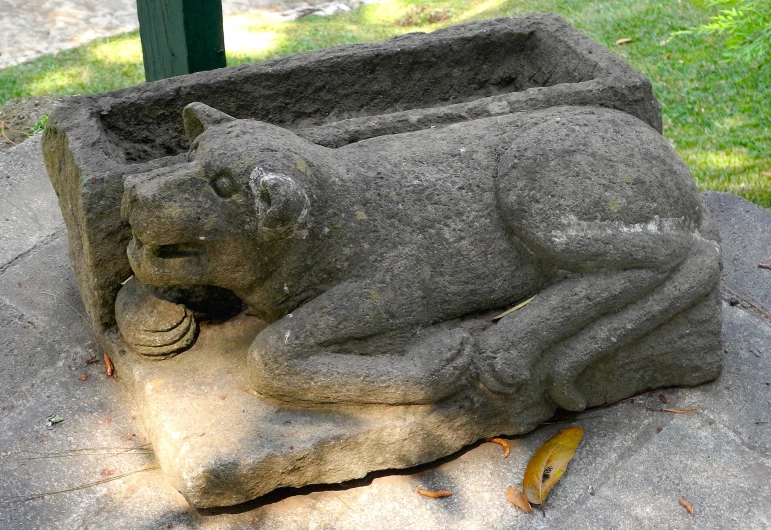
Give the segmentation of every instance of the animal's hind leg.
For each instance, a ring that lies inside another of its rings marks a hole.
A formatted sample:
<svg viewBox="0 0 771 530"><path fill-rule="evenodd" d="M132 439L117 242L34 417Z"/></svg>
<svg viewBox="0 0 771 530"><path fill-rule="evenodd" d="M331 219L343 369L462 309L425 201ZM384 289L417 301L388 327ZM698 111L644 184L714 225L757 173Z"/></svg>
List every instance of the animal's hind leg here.
<svg viewBox="0 0 771 530"><path fill-rule="evenodd" d="M583 410L586 406L586 399L577 388L575 383L581 372L600 358L645 335L701 301L715 288L720 276L719 251L715 242L699 238L695 242L687 259L651 294L642 298L620 311L608 314L550 349L546 356L551 360L549 394L558 405L569 410Z"/></svg>
<svg viewBox="0 0 771 530"><path fill-rule="evenodd" d="M477 337L478 354L475 360L478 378L490 390L513 395L534 376L543 376L543 355L549 348L574 335L598 320L622 310L631 303L652 293L667 277L666 273L645 269L629 269L625 270L610 270L579 274L556 283L538 294L533 301L519 310L505 317Z"/></svg>

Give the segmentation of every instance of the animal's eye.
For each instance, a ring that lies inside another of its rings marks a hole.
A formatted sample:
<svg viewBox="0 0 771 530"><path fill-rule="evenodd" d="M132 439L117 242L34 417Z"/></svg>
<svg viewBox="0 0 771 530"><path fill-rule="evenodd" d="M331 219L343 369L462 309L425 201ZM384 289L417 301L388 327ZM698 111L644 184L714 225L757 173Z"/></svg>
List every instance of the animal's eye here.
<svg viewBox="0 0 771 530"><path fill-rule="evenodd" d="M237 191L237 186L229 176L225 175L221 175L213 180L211 184L217 195L223 198L228 198L234 195Z"/></svg>

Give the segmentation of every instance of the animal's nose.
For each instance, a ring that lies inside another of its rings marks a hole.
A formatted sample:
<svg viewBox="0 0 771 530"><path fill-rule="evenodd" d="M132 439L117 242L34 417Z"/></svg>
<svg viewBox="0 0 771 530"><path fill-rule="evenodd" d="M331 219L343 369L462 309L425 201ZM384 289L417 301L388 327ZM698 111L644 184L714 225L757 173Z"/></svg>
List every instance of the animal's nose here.
<svg viewBox="0 0 771 530"><path fill-rule="evenodd" d="M132 213L140 209L153 210L164 197L174 196L172 188L189 173L178 167L169 167L129 176L124 181L124 190L121 202L120 213L123 218L130 222Z"/></svg>

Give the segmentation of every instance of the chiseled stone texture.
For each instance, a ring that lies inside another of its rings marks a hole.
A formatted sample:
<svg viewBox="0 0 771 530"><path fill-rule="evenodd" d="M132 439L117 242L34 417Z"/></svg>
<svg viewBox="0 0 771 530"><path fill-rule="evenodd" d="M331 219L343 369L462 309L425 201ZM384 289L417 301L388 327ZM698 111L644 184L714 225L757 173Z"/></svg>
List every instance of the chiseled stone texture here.
<svg viewBox="0 0 771 530"><path fill-rule="evenodd" d="M185 105L199 101L237 118L252 118L282 126L319 145L337 147L372 137L427 129L478 118L566 105L596 105L625 111L661 131L661 114L648 80L600 45L574 30L567 21L557 16L536 14L521 18L467 23L428 34L413 33L380 43L336 47L266 62L177 77L107 94L69 98L51 115L43 144L49 171L60 197L71 234L80 234L70 240L77 278L89 317L98 330L114 326L113 306L118 287L131 273L124 251L131 233L119 213L125 177L179 163L189 146L179 118Z"/></svg>
<svg viewBox="0 0 771 530"><path fill-rule="evenodd" d="M366 529L395 530L406 528L516 529L521 528L728 528L767 529L771 524L767 507L771 501L765 482L771 464L767 448L771 446L771 432L768 428L768 400L771 381L771 332L767 322L749 307L724 305L725 366L720 379L693 389L663 389L671 408L700 408L698 413L681 416L647 410L663 406L656 392L586 414L575 422L587 431L567 474L549 495L546 517L521 513L505 501L505 487L520 483L527 461L540 444L567 424L545 427L523 436L509 437L511 456L503 460L499 445L477 444L433 464L397 472L385 470L345 484L279 490L250 503L219 510L193 510L158 471L149 471L80 490L22 502L12 498L59 490L154 465L152 455L122 454L122 449L146 444L138 427L138 412L116 381L103 375L104 364L85 364L94 352L87 325L68 308L36 293L51 290L83 312L78 299L66 296L76 288L62 234L13 261L13 267L0 271L0 322L16 330L1 352L4 365L16 366L0 373L3 388L29 388L15 395L0 417L0 527L25 530L82 528L87 529L152 530L163 528L206 530ZM760 301L771 284L771 272L757 268L757 256L764 262L771 243L771 213L733 195L703 194L719 226L725 251L723 282ZM452 490L455 496L437 501L416 495L417 487ZM62 452L93 447L107 448L107 454L62 458ZM66 419L49 431L45 426L45 417L56 412ZM8 356L20 359L34 353L31 367L5 363ZM691 517L676 501L681 495L692 502L696 513ZM53 452L58 458L29 459ZM10 236L0 232L0 245Z"/></svg>
<svg viewBox="0 0 771 530"><path fill-rule="evenodd" d="M198 281L198 273L211 284L232 289L253 313L267 320L269 327L233 321L203 325L195 346L160 364L131 353L116 355L118 366L133 372L148 431L165 472L191 503L200 507L237 503L281 487L352 479L376 469L406 467L439 458L485 435L525 432L550 416L557 405L576 411L652 387L699 384L717 377L721 364L720 315L716 302L719 260L715 229L696 195L690 175L657 132L633 117L618 111L559 107L529 114L487 118L439 129L377 138L333 150L317 147L284 130L250 121L227 121L202 108L216 124L198 135L187 164L127 180L123 209L135 230L129 253L137 280L156 286ZM175 310L167 323L156 311L157 299L140 295L135 311L154 303L151 321L117 320L124 338L130 325L166 331L181 319ZM253 206L250 172L270 181L268 207ZM515 197L542 197L549 207L527 211L528 203L494 207L513 186ZM275 208L289 224L299 215L306 224L260 235ZM537 292L536 300L494 325L488 317ZM555 142L539 160L543 169L531 165L543 136ZM607 213L608 194L624 204L620 213ZM293 293L306 297L319 287L324 289L298 308ZM210 186L224 175L234 180L215 193ZM248 275L276 272L262 285ZM593 221L562 224L570 213ZM549 271L564 268L575 272L567 280ZM523 237L513 245L501 225ZM242 168L244 155L255 161L258 169ZM523 159L516 170L498 159ZM663 226L674 218L690 219L681 226ZM445 238L423 237L439 226ZM405 441L413 438L432 441L419 447ZM524 242L541 263L521 251ZM508 149L503 157L494 154L501 144ZM454 188L470 188L456 200ZM599 164L572 158L576 152ZM468 154L452 156L460 144ZM120 293L135 290L133 279ZM362 363L356 352L373 355ZM460 286L447 296L445 285ZM560 174L560 163L574 172ZM366 178L380 168L380 179ZM561 192L543 188L550 182Z"/></svg>
<svg viewBox="0 0 771 530"><path fill-rule="evenodd" d="M426 35L414 34L376 44L335 48L262 64L169 80L110 94L67 99L53 112L43 137L43 153L67 226L75 275L93 330L138 400L144 426L163 471L191 505L200 508L235 505L282 488L357 479L374 470L409 467L441 458L485 436L528 432L560 408L577 411L653 387L697 385L717 378L722 364L719 235L685 165L660 134L660 113L648 81L554 15L468 23ZM530 297L530 303L498 320L493 316Z"/></svg>

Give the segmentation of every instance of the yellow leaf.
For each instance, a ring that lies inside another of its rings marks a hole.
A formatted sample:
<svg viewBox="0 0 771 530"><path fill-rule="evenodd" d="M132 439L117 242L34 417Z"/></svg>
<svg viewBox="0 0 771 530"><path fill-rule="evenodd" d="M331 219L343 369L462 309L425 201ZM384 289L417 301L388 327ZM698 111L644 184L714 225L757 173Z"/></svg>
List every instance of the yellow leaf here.
<svg viewBox="0 0 771 530"><path fill-rule="evenodd" d="M579 427L571 427L561 431L547 441L538 449L529 462L524 474L523 486L524 492L528 501L533 504L542 505L551 489L560 479L566 470L569 462L573 457L576 449L583 436L583 429Z"/></svg>
<svg viewBox="0 0 771 530"><path fill-rule="evenodd" d="M524 494L517 487L513 486L509 486L507 489L507 498L509 502L518 508L528 513L532 513L532 508L530 504Z"/></svg>
<svg viewBox="0 0 771 530"><path fill-rule="evenodd" d="M616 41L615 40L615 45L618 45L627 44L633 41L633 39L631 38L625 37L627 38L621 38Z"/></svg>

